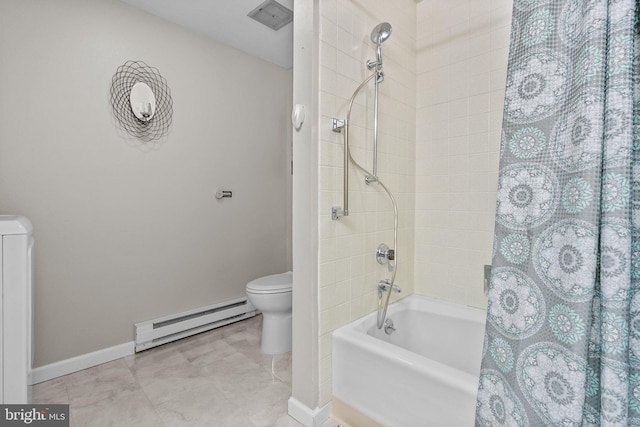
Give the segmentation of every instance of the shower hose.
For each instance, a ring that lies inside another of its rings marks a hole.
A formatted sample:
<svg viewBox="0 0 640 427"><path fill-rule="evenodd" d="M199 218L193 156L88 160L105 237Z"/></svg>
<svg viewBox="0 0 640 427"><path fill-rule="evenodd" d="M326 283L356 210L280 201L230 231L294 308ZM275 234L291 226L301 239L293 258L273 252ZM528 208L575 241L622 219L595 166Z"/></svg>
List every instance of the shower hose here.
<svg viewBox="0 0 640 427"><path fill-rule="evenodd" d="M348 107L344 134L346 153L350 162L358 168L366 176L374 177L379 186L386 192L393 206L394 216L394 230L393 247L395 251L395 261L392 267L392 274L388 284L386 299L381 292L378 300L377 319L377 328L380 329L384 326L388 307L396 276L398 265L397 236L398 238L398 210L396 200L390 191L382 181L364 168L353 158L348 142L349 134L349 125L352 108L355 98L362 88L372 79L378 75L378 71L374 73L364 80L354 92L350 100Z"/></svg>

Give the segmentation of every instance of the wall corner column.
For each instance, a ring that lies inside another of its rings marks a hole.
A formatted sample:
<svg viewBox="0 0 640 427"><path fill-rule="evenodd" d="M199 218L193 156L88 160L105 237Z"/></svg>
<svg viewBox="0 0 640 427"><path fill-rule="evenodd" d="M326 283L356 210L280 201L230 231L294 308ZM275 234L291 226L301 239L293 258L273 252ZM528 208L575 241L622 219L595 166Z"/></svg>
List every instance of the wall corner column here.
<svg viewBox="0 0 640 427"><path fill-rule="evenodd" d="M319 0L294 0L294 38L293 105L299 104L305 107L305 119L301 127L293 132L293 214L292 219L293 275L293 321L292 396L289 402L289 414L307 426L316 426L329 417L329 408L318 408L320 391L319 360L318 250L319 244L318 213L319 194L318 177L318 119L319 55Z"/></svg>

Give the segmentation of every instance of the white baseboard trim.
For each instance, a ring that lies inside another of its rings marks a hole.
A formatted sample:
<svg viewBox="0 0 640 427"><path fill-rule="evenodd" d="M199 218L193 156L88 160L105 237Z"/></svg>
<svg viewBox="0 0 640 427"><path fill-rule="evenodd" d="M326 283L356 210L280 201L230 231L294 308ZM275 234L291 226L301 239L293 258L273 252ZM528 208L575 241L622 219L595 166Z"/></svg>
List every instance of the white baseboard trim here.
<svg viewBox="0 0 640 427"><path fill-rule="evenodd" d="M320 408L311 409L293 397L290 397L288 401L288 414L306 427L319 427L330 418L331 410L331 402Z"/></svg>
<svg viewBox="0 0 640 427"><path fill-rule="evenodd" d="M72 373L134 354L135 343L132 341L90 353L74 357L36 368L31 371L31 384L35 384Z"/></svg>

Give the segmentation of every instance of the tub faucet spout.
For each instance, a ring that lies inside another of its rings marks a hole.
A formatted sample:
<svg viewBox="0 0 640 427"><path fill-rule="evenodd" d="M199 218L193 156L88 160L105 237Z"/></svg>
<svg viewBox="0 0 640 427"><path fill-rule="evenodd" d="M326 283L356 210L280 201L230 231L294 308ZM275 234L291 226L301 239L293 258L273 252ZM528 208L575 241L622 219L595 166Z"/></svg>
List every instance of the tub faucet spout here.
<svg viewBox="0 0 640 427"><path fill-rule="evenodd" d="M391 287L389 279L384 279L379 282L378 286L378 290L379 298L381 298L384 292L388 291L390 287L393 292L399 293L402 291L400 287L394 283Z"/></svg>

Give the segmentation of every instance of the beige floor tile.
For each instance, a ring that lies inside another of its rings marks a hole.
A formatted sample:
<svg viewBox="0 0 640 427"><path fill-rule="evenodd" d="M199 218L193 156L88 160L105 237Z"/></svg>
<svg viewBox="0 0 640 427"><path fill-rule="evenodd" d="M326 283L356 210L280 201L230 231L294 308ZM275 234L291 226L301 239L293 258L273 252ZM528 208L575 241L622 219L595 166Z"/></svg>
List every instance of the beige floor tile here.
<svg viewBox="0 0 640 427"><path fill-rule="evenodd" d="M69 398L63 378L57 378L37 384L33 386L33 401L39 404L69 404Z"/></svg>
<svg viewBox="0 0 640 427"><path fill-rule="evenodd" d="M276 425L277 421L282 415L287 413L287 401L290 395L289 388L282 384L275 384L271 387L268 387L262 390L252 393L244 399L239 399L239 402L246 408L249 414L249 418L257 427L270 427Z"/></svg>
<svg viewBox="0 0 640 427"><path fill-rule="evenodd" d="M193 342L191 346L181 348L177 350L194 366L203 366L217 362L220 359L230 355L234 354L237 350L226 342L225 339L219 336L210 334L199 340Z"/></svg>
<svg viewBox="0 0 640 427"><path fill-rule="evenodd" d="M234 403L223 397L221 393L212 387L193 388L185 393L173 394L171 398L155 406L165 425L175 427L217 426L221 427L230 426L239 426L256 427L247 417L245 411Z"/></svg>
<svg viewBox="0 0 640 427"><path fill-rule="evenodd" d="M134 391L129 390L118 392L102 400L98 401L91 405L78 406L71 402L71 419L76 427L99 427L106 426L121 427L126 426L147 427L160 427L165 426L155 409L142 390L139 389Z"/></svg>
<svg viewBox="0 0 640 427"><path fill-rule="evenodd" d="M122 359L121 359L81 371L63 377L69 398L69 403L72 408L80 408L110 401L115 399L120 395L126 392L142 392L139 385Z"/></svg>
<svg viewBox="0 0 640 427"><path fill-rule="evenodd" d="M243 390L248 389L258 380L271 379L270 375L259 365L248 358L244 355L237 352L220 359L215 363L201 367L200 371L205 375L212 379L223 391L229 389L239 389Z"/></svg>
<svg viewBox="0 0 640 427"><path fill-rule="evenodd" d="M207 394L219 393L213 381L207 377L202 375L197 367L186 364L184 365L171 365L166 367L162 370L153 372L149 375L145 375L135 374L138 380L140 385L152 403L156 405L172 400L176 395L190 392L194 390L208 390ZM206 394L200 397L201 398L206 398Z"/></svg>
<svg viewBox="0 0 640 427"><path fill-rule="evenodd" d="M34 403L70 403L71 427L131 426L176 427L216 426L251 427L300 427L299 423L287 415L287 403L291 393L291 353L272 356L260 353L262 315L148 350L108 363L36 385L34 391Z"/></svg>
<svg viewBox="0 0 640 427"><path fill-rule="evenodd" d="M303 425L299 423L294 419L287 414L286 413L282 415L275 421L274 427L299 427Z"/></svg>

